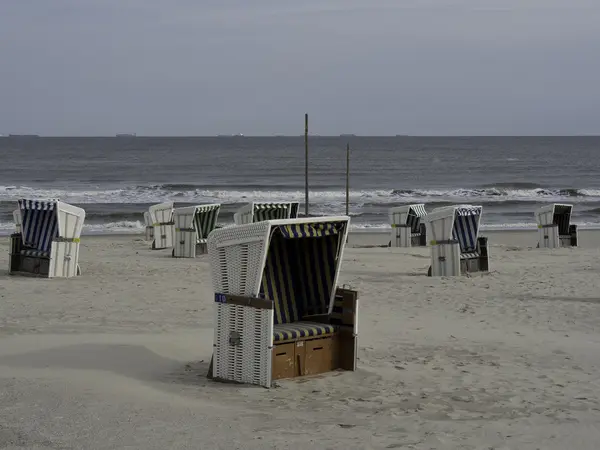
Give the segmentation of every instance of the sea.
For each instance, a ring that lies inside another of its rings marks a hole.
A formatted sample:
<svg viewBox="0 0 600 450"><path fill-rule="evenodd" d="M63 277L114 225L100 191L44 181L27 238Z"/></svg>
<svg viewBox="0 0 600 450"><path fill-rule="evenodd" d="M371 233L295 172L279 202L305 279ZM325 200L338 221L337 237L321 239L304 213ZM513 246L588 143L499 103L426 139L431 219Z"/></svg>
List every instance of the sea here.
<svg viewBox="0 0 600 450"><path fill-rule="evenodd" d="M414 203L425 203L428 210L445 205L463 203L483 206L483 228L534 228L534 210L542 204L554 202L574 204L573 222L585 228L600 227L600 137L418 137L308 136L309 215L338 215L346 213L346 146L350 147L349 206L352 227L356 230L384 230L389 227L388 212L390 207ZM235 209L250 201L300 201L303 213L305 194L305 148L303 136L279 137L92 137L88 138L28 137L0 137L0 233L7 234L14 230L12 213L19 198L39 199L56 198L86 209L85 234L139 232L143 230L143 213L152 204L171 200L178 206L218 202L222 204L219 222L224 225L232 222Z"/></svg>

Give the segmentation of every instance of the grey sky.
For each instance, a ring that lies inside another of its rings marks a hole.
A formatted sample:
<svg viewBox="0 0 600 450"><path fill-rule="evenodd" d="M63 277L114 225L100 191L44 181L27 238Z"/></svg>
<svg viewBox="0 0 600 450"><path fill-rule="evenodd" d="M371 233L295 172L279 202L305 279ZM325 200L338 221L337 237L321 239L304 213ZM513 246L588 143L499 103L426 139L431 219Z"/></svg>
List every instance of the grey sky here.
<svg viewBox="0 0 600 450"><path fill-rule="evenodd" d="M0 0L0 133L37 133L47 135L112 135L118 132L136 132L141 135L274 134L303 134L303 113L309 112L312 134L565 134L600 133L600 0L253 0Z"/></svg>

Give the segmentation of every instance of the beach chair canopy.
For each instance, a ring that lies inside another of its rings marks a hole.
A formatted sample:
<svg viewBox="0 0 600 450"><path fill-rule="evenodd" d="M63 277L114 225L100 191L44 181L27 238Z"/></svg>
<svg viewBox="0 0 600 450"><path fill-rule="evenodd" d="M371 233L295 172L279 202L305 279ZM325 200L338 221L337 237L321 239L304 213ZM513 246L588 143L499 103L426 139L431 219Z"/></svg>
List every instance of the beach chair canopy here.
<svg viewBox="0 0 600 450"><path fill-rule="evenodd" d="M57 200L31 200L23 199L18 201L22 222L22 237L24 246L38 250L41 252L50 252L52 240L57 238L79 240L81 233L86 212L82 209Z"/></svg>
<svg viewBox="0 0 600 450"><path fill-rule="evenodd" d="M418 233L422 218L427 215L424 204L414 204L410 205L404 205L399 207L391 208L389 213L390 217L390 221L393 227L400 224L406 225L410 227L412 233ZM400 222L396 221L397 218Z"/></svg>
<svg viewBox="0 0 600 450"><path fill-rule="evenodd" d="M207 205L200 205L178 208L174 209L173 214L173 221L174 219L176 229L184 230L185 229L194 229L197 233L198 239L206 239L211 231L215 229L220 209L221 204L211 204Z"/></svg>
<svg viewBox="0 0 600 450"><path fill-rule="evenodd" d="M455 205L446 207L436 208L424 217L427 228L427 236L431 241L431 245L434 245L452 240L458 241L460 247L461 253L472 252L476 250L481 216L482 210L482 206L464 205Z"/></svg>
<svg viewBox="0 0 600 450"><path fill-rule="evenodd" d="M551 225L558 225L559 236L569 235L570 222L573 205L567 204L551 204L540 207L535 213L536 221L539 227Z"/></svg>
<svg viewBox="0 0 600 450"><path fill-rule="evenodd" d="M296 218L298 214L298 202L251 202L239 208L237 212L234 215L234 221L236 225L240 225L248 223L258 222L268 220L278 220L283 219Z"/></svg>
<svg viewBox="0 0 600 450"><path fill-rule="evenodd" d="M164 224L172 222L173 210L173 202L165 202L150 206L149 213L152 225L156 226L160 224Z"/></svg>
<svg viewBox="0 0 600 450"><path fill-rule="evenodd" d="M144 217L144 222L146 227L152 226L153 223L151 219L150 214L147 210L143 215Z"/></svg>

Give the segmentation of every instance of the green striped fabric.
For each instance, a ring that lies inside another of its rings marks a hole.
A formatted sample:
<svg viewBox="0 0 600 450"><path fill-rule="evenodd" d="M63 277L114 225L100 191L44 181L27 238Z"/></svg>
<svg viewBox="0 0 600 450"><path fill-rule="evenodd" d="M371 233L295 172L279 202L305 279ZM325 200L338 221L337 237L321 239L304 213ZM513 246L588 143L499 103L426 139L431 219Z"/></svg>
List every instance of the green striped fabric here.
<svg viewBox="0 0 600 450"><path fill-rule="evenodd" d="M288 215L288 203L254 203L254 217L253 221L258 222L267 220L271 220L286 219Z"/></svg>
<svg viewBox="0 0 600 450"><path fill-rule="evenodd" d="M220 209L220 205L216 204L217 205L209 205L198 207L194 216L194 227L196 230L199 243L205 241L210 233L215 229Z"/></svg>

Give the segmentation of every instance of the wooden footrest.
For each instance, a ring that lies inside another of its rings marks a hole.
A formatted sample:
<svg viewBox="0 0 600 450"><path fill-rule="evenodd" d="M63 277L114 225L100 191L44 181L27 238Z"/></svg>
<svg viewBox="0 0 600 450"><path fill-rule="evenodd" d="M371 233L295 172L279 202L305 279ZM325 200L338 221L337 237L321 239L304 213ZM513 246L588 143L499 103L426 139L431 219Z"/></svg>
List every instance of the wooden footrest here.
<svg viewBox="0 0 600 450"><path fill-rule="evenodd" d="M276 343L273 348L272 359L272 379L292 378L301 376L318 374L328 372L336 369L340 367L339 360L339 342L338 333L329 336L310 339L302 339L294 342Z"/></svg>

